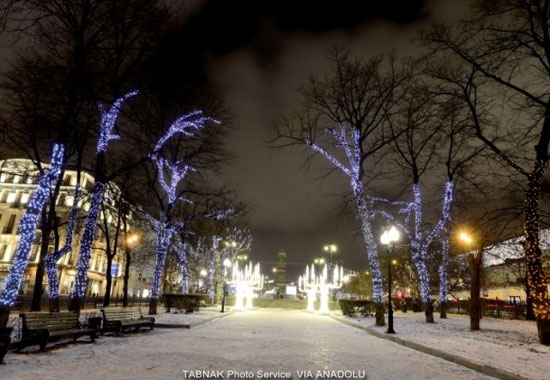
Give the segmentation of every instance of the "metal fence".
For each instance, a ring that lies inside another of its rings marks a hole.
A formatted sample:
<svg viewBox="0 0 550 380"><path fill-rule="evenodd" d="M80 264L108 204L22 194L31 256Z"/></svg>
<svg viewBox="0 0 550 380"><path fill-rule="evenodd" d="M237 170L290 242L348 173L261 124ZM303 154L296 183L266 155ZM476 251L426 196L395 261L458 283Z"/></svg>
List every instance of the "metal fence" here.
<svg viewBox="0 0 550 380"><path fill-rule="evenodd" d="M523 302L508 302L496 299L490 299L482 298L481 303L482 315L488 317L508 319L525 319L526 313L526 304ZM447 302L447 313L464 314L469 314L470 306L470 300L453 300Z"/></svg>

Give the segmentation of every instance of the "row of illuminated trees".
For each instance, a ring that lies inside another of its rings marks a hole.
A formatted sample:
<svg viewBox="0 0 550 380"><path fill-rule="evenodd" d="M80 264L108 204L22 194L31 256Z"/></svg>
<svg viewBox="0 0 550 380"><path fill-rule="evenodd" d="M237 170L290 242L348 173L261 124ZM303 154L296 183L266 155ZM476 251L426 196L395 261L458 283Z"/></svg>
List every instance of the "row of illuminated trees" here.
<svg viewBox="0 0 550 380"><path fill-rule="evenodd" d="M426 312L426 322L433 322L428 267L434 260L433 250L439 259L440 303L445 306L451 226L454 220L468 217L485 222L489 220L511 229L520 214L523 226L526 276L541 343L550 345L550 300L542 261L539 237L545 173L549 158L550 138L550 54L550 38L548 33L549 1L513 1L506 2L479 1L474 3L467 19L451 25L438 25L422 33L417 40L419 56L399 60L394 53L359 59L344 49L334 49L329 56L331 69L322 76L312 76L300 89L304 104L292 114L280 120L275 127L274 145L284 148L294 145L305 147L329 164L330 173L341 173L349 185L347 204L353 204L371 275L374 300L378 306L376 323L383 324L382 305L383 288L376 236L377 223L392 223L406 235Z"/></svg>
<svg viewBox="0 0 550 380"><path fill-rule="evenodd" d="M91 253L100 228L107 239L106 254L108 263L123 243L130 228L129 212L148 221L156 236L154 255L155 266L150 311L155 313L167 256L173 250L177 250L186 266L184 249L177 249L178 242L196 247L195 225L206 219L220 225L218 235L224 238L230 235L233 221L242 217L243 208L237 200L234 188L214 178L233 157L225 148L228 131L226 112L220 99L197 86L177 58L165 59L167 53L172 51L170 44L163 44L178 25L172 5L152 0L97 0L75 1L54 0L46 2L10 0L0 3L0 30L2 37L12 41L15 55L0 81L2 145L5 157L27 157L36 165L39 181L18 227L20 238L0 301L0 326L5 326L9 312L16 299L32 245L37 243L40 247L31 309L39 311L43 280L47 275L51 309L58 310L58 287L57 262L74 249L79 251L70 309L80 311L87 287ZM77 178L73 206L66 220L62 220L56 206L65 169L77 171ZM88 194L90 206L86 213L77 212L78 199L84 196L79 186L83 171L94 176L94 184ZM115 229L101 216L109 202L115 203ZM106 199L106 188L113 181L120 189L121 199ZM84 225L77 245L72 239L79 223ZM61 227L67 232L64 240L59 239ZM54 252L47 252L50 245L55 247Z"/></svg>

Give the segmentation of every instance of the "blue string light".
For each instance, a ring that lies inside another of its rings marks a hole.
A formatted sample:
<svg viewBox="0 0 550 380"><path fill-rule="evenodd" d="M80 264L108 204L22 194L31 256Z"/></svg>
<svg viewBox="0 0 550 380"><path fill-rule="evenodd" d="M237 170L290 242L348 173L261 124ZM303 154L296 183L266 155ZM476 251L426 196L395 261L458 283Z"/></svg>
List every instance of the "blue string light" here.
<svg viewBox="0 0 550 380"><path fill-rule="evenodd" d="M54 299L59 298L59 282L57 270L57 261L60 259L72 250L72 243L78 211L78 203L80 195L80 184L77 183L74 192L73 203L68 220L65 243L63 248L46 256L44 260L45 265L48 278L48 291L50 299Z"/></svg>
<svg viewBox="0 0 550 380"><path fill-rule="evenodd" d="M91 250L97 227L97 220L104 193L105 186L102 182L96 181L94 184L92 191L92 198L86 221L84 232L81 239L81 243L77 268L77 273L75 277L75 282L72 294L72 298L83 298L85 294L87 282L87 274L89 266L89 262L91 257Z"/></svg>
<svg viewBox="0 0 550 380"><path fill-rule="evenodd" d="M55 144L53 148L50 166L47 172L43 174L40 178L38 187L30 200L25 213L20 222L19 227L20 240L15 253L7 280L0 299L0 305L4 307L10 307L14 305L22 279L28 263L28 259L32 244L35 238L37 225L39 216L47 201L52 185L56 183L60 175L64 161L65 147L61 144Z"/></svg>
<svg viewBox="0 0 550 380"><path fill-rule="evenodd" d="M156 256L156 261L151 296L155 301L160 295L160 290L161 280L165 262L167 250L174 232L183 226L185 222L181 221L176 223L171 222L171 211L178 200L189 201L183 198L178 199L178 187L185 179L189 172L194 170L191 166L186 164L180 160L172 163L161 157L160 152L168 140L177 134L181 134L187 137L193 136L195 131L202 129L208 121L218 125L220 122L209 117L202 116L202 111L195 111L186 114L174 121L166 133L160 138L155 146L154 151L150 156L155 163L158 173L158 183L166 194L168 202L168 214L162 213L160 219L157 221L150 217L149 218L156 232L157 239ZM169 178L168 180L165 171L169 173Z"/></svg>
<svg viewBox="0 0 550 380"><path fill-rule="evenodd" d="M91 249L95 237L97 226L97 220L102 202L105 189L104 178L96 178L92 191L92 198L86 221L84 232L82 236L74 288L72 294L72 299L81 299L85 296L88 274L89 263L91 256ZM99 103L100 114L101 112L100 134L97 145L97 155L104 155L107 149L109 141L118 139L121 137L112 133L123 102L129 98L136 96L139 92L136 90L130 92L116 100L110 109L106 111L103 106Z"/></svg>
<svg viewBox="0 0 550 380"><path fill-rule="evenodd" d="M135 96L139 94L139 90L134 90L119 98L115 100L113 106L107 112L101 103L98 104L101 115L100 135L98 140L97 147L97 153L105 153L107 149L110 140L115 140L120 139L120 136L112 133L114 127L116 123L120 110L122 103L128 99Z"/></svg>
<svg viewBox="0 0 550 380"><path fill-rule="evenodd" d="M326 158L330 162L346 175L349 177L354 196L358 220L359 220L364 241L369 267L372 274L373 290L373 298L375 303L382 304L383 298L383 292L382 281L376 242L373 235L370 219L371 215L366 197L363 190L362 173L363 152L361 142L361 134L359 129L354 127L347 128L341 123L339 130L329 129L324 131L335 140L334 147L342 149L347 159L347 164L341 161L322 147L310 140L305 142L309 147Z"/></svg>
<svg viewBox="0 0 550 380"><path fill-rule="evenodd" d="M429 258L429 246L437 239L448 242L448 234L446 227L451 218L451 207L453 199L454 181L448 181L445 186L445 190L440 219L431 231L425 236L422 221L423 210L422 209L422 200L420 188L418 183L413 184L413 196L414 200L410 202L399 201L395 202L380 198L369 198L370 203L380 202L392 205L396 205L400 207L398 214L406 214L405 223L403 223L391 213L373 207L373 213L381 215L387 221L398 226L409 238L411 250L411 254L417 273L420 284L420 295L425 304L431 303L429 274L427 268L427 261ZM448 249L442 249L442 262L439 269L440 275L440 298L442 294L442 288L445 287L445 296L446 298ZM412 232L407 225L412 213L414 216L414 222ZM444 243L442 248L449 248Z"/></svg>

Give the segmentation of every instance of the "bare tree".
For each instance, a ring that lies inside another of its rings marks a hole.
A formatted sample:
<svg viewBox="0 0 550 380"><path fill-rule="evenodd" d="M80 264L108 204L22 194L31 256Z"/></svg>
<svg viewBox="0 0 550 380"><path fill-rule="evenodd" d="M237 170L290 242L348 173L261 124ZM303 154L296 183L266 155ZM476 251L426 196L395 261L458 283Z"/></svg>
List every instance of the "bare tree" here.
<svg viewBox="0 0 550 380"><path fill-rule="evenodd" d="M328 161L332 166L331 172L336 171L345 175L350 182L358 220L364 240L365 249L372 275L374 300L377 305L377 325L384 325L382 300L383 290L377 248L370 221L371 212L366 195L368 178L374 173L374 165L384 150L398 134L392 134L390 128L400 94L399 92L410 76L407 70L399 68L393 56L386 57L382 56L365 60L352 58L349 52L334 48L329 57L332 63L332 70L320 78L311 77L306 85L301 88L301 93L305 101L302 110L278 123L275 128L276 135L274 142L277 147L305 146Z"/></svg>
<svg viewBox="0 0 550 380"><path fill-rule="evenodd" d="M526 183L524 210L525 257L529 284L536 316L539 339L542 344L550 346L550 300L548 295L547 282L542 266L539 238L539 203L542 180L549 159L550 131L550 96L549 89L550 57L550 37L549 30L550 1L528 0L514 0L492 1L479 0L474 3L476 17L452 27L440 26L423 36L435 52L434 60L439 59L448 65L446 70L441 70L440 78L454 95L468 106L475 129L474 136L521 177Z"/></svg>

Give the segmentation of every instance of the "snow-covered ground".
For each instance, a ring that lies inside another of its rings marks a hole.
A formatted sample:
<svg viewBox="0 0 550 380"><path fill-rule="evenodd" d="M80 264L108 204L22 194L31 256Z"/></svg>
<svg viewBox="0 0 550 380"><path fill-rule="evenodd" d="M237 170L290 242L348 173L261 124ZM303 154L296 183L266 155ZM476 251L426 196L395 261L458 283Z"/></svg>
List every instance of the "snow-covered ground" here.
<svg viewBox="0 0 550 380"><path fill-rule="evenodd" d="M164 308L161 307L158 314L153 316L157 324L174 325L192 325L198 322L218 317L220 314L219 307L208 307L202 308L197 312L187 314L183 313L177 313L173 311L169 313L164 312ZM14 328L11 335L14 342L20 340L20 324L19 311L10 313L8 322L8 326ZM101 317L102 315L100 309L86 309L81 311L79 321L84 324L91 317ZM141 308L141 309L144 316L148 316L146 307ZM225 309L230 311L230 308Z"/></svg>
<svg viewBox="0 0 550 380"><path fill-rule="evenodd" d="M399 337L463 357L470 360L490 365L532 379L550 379L550 347L539 344L536 326L534 322L485 318L481 322L482 331L469 331L469 316L450 314L447 319L439 319L436 314L436 324L425 324L423 313L406 313L396 312L394 319L394 329ZM379 327L374 325L374 318L354 317L345 319L371 328L383 333L387 327Z"/></svg>
<svg viewBox="0 0 550 380"><path fill-rule="evenodd" d="M224 379L240 379L250 375L258 378L267 371L275 372L271 379L288 375L296 379L300 378L298 371L311 371L314 377L318 371L335 371L342 370L355 371L356 376L364 375L371 379L491 379L486 376L466 368L367 334L360 330L347 326L328 317L295 310L271 309L260 309L250 312L235 313L224 318L214 320L191 329L158 329L131 334L121 337L102 337L95 343L84 343L70 344L46 351L21 354L10 352L5 358L6 365L0 366L0 379L186 379L192 378L188 372L186 377L184 371L213 370L223 371ZM242 377L232 376L230 371L236 371ZM335 378L334 374L330 374L324 379Z"/></svg>

